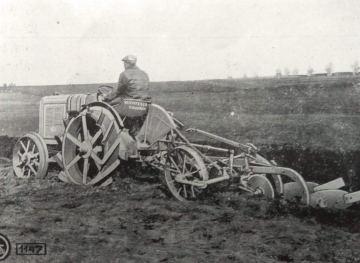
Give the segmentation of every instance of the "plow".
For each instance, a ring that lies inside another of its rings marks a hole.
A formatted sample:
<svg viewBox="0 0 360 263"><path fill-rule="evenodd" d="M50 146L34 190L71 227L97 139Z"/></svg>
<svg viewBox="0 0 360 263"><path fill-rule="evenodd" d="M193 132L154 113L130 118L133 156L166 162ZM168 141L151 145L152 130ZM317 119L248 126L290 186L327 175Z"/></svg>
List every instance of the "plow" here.
<svg viewBox="0 0 360 263"><path fill-rule="evenodd" d="M113 89L108 86L100 86L96 94L55 95L43 97L40 102L39 133L31 132L21 137L15 145L13 152L13 167L15 175L20 178L44 178L47 174L50 164L55 164L60 170L59 176L60 180L80 185L107 185L112 182L114 174L122 163L126 163L133 167L149 166L157 170L164 176L164 180L171 194L179 201L189 202L204 198L215 189L225 191L230 187L256 195L261 195L271 198L281 198L311 206L345 209L360 200L360 192L348 192L343 190L345 183L342 177L324 184L308 182L297 172L290 168L278 166L275 161L267 160L258 154L257 148L251 143L242 144L199 129L189 128L185 133L193 133L218 142L227 147L218 147L192 143L187 139L182 130L184 125L174 117L174 114L148 100L125 99L120 103L113 105L103 102L103 97Z"/></svg>

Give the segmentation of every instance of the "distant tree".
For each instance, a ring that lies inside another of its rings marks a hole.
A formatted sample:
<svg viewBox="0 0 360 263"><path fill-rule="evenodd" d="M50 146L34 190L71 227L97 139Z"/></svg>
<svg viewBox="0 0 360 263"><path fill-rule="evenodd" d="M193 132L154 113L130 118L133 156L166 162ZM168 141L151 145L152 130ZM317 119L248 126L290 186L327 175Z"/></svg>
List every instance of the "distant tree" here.
<svg viewBox="0 0 360 263"><path fill-rule="evenodd" d="M13 83L10 83L8 86L5 82L3 87L1 87L1 92L13 92L13 87L17 86Z"/></svg>
<svg viewBox="0 0 360 263"><path fill-rule="evenodd" d="M288 76L290 74L290 70L287 68L285 68L284 71L284 75Z"/></svg>
<svg viewBox="0 0 360 263"><path fill-rule="evenodd" d="M278 69L277 68L275 77L280 78L282 75L281 69Z"/></svg>
<svg viewBox="0 0 360 263"><path fill-rule="evenodd" d="M309 67L307 72L307 76L312 76L314 73L315 72L313 68L311 67Z"/></svg>
<svg viewBox="0 0 360 263"><path fill-rule="evenodd" d="M359 62L357 61L356 60L352 66L353 70L353 75L357 75L359 71Z"/></svg>
<svg viewBox="0 0 360 263"><path fill-rule="evenodd" d="M293 75L298 75L299 71L296 67L293 71Z"/></svg>
<svg viewBox="0 0 360 263"><path fill-rule="evenodd" d="M4 84L3 88L4 86L4 88L9 87L15 87L16 85L17 84L11 83L9 85L5 83Z"/></svg>
<svg viewBox="0 0 360 263"><path fill-rule="evenodd" d="M247 77L246 73L245 75L244 73L243 78L246 79Z"/></svg>
<svg viewBox="0 0 360 263"><path fill-rule="evenodd" d="M259 78L259 76L255 71L254 76L254 78Z"/></svg>
<svg viewBox="0 0 360 263"><path fill-rule="evenodd" d="M328 76L331 76L333 72L333 65L334 64L330 63L326 65L325 68L326 71Z"/></svg>

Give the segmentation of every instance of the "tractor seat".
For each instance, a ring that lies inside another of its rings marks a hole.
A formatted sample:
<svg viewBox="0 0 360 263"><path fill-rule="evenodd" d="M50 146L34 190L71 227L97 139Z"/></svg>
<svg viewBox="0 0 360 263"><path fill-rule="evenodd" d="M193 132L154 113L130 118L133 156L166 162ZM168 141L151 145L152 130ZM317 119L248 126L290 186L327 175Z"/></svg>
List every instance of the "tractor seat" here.
<svg viewBox="0 0 360 263"><path fill-rule="evenodd" d="M149 105L151 104L151 100L131 99L125 99L120 102L120 103L113 106L113 107L118 113L121 117L140 117L145 115L148 113Z"/></svg>

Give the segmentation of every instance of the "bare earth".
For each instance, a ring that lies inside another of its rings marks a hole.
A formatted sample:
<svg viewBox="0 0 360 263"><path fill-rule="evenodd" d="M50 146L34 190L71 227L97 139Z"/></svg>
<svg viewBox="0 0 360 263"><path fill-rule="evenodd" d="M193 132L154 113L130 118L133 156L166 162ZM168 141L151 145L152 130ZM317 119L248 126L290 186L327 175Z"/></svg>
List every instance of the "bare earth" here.
<svg viewBox="0 0 360 263"><path fill-rule="evenodd" d="M134 177L115 177L116 181L110 186L102 188L86 187L63 183L57 180L55 172L51 172L45 180L28 180L15 178L12 172L11 164L2 158L0 182L0 204L2 208L0 215L0 233L8 237L12 245L12 252L5 262L182 262L186 263L197 262L360 262L360 231L359 212L351 210L345 212L316 210L245 195L236 190L221 194L216 194L208 199L191 204L180 203L170 196L161 180L161 176L150 174ZM42 256L16 256L15 243L47 243L47 254Z"/></svg>

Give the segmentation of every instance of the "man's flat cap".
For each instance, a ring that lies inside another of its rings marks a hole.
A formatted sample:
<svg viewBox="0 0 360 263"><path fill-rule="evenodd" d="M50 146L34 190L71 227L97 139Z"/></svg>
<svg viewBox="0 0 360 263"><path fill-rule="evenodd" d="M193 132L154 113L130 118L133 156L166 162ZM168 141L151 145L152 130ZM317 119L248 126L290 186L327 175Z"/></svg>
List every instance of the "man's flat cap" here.
<svg viewBox="0 0 360 263"><path fill-rule="evenodd" d="M125 57L121 60L124 61L125 63L125 61L129 62L136 63L137 59L136 56L133 55L129 55Z"/></svg>

